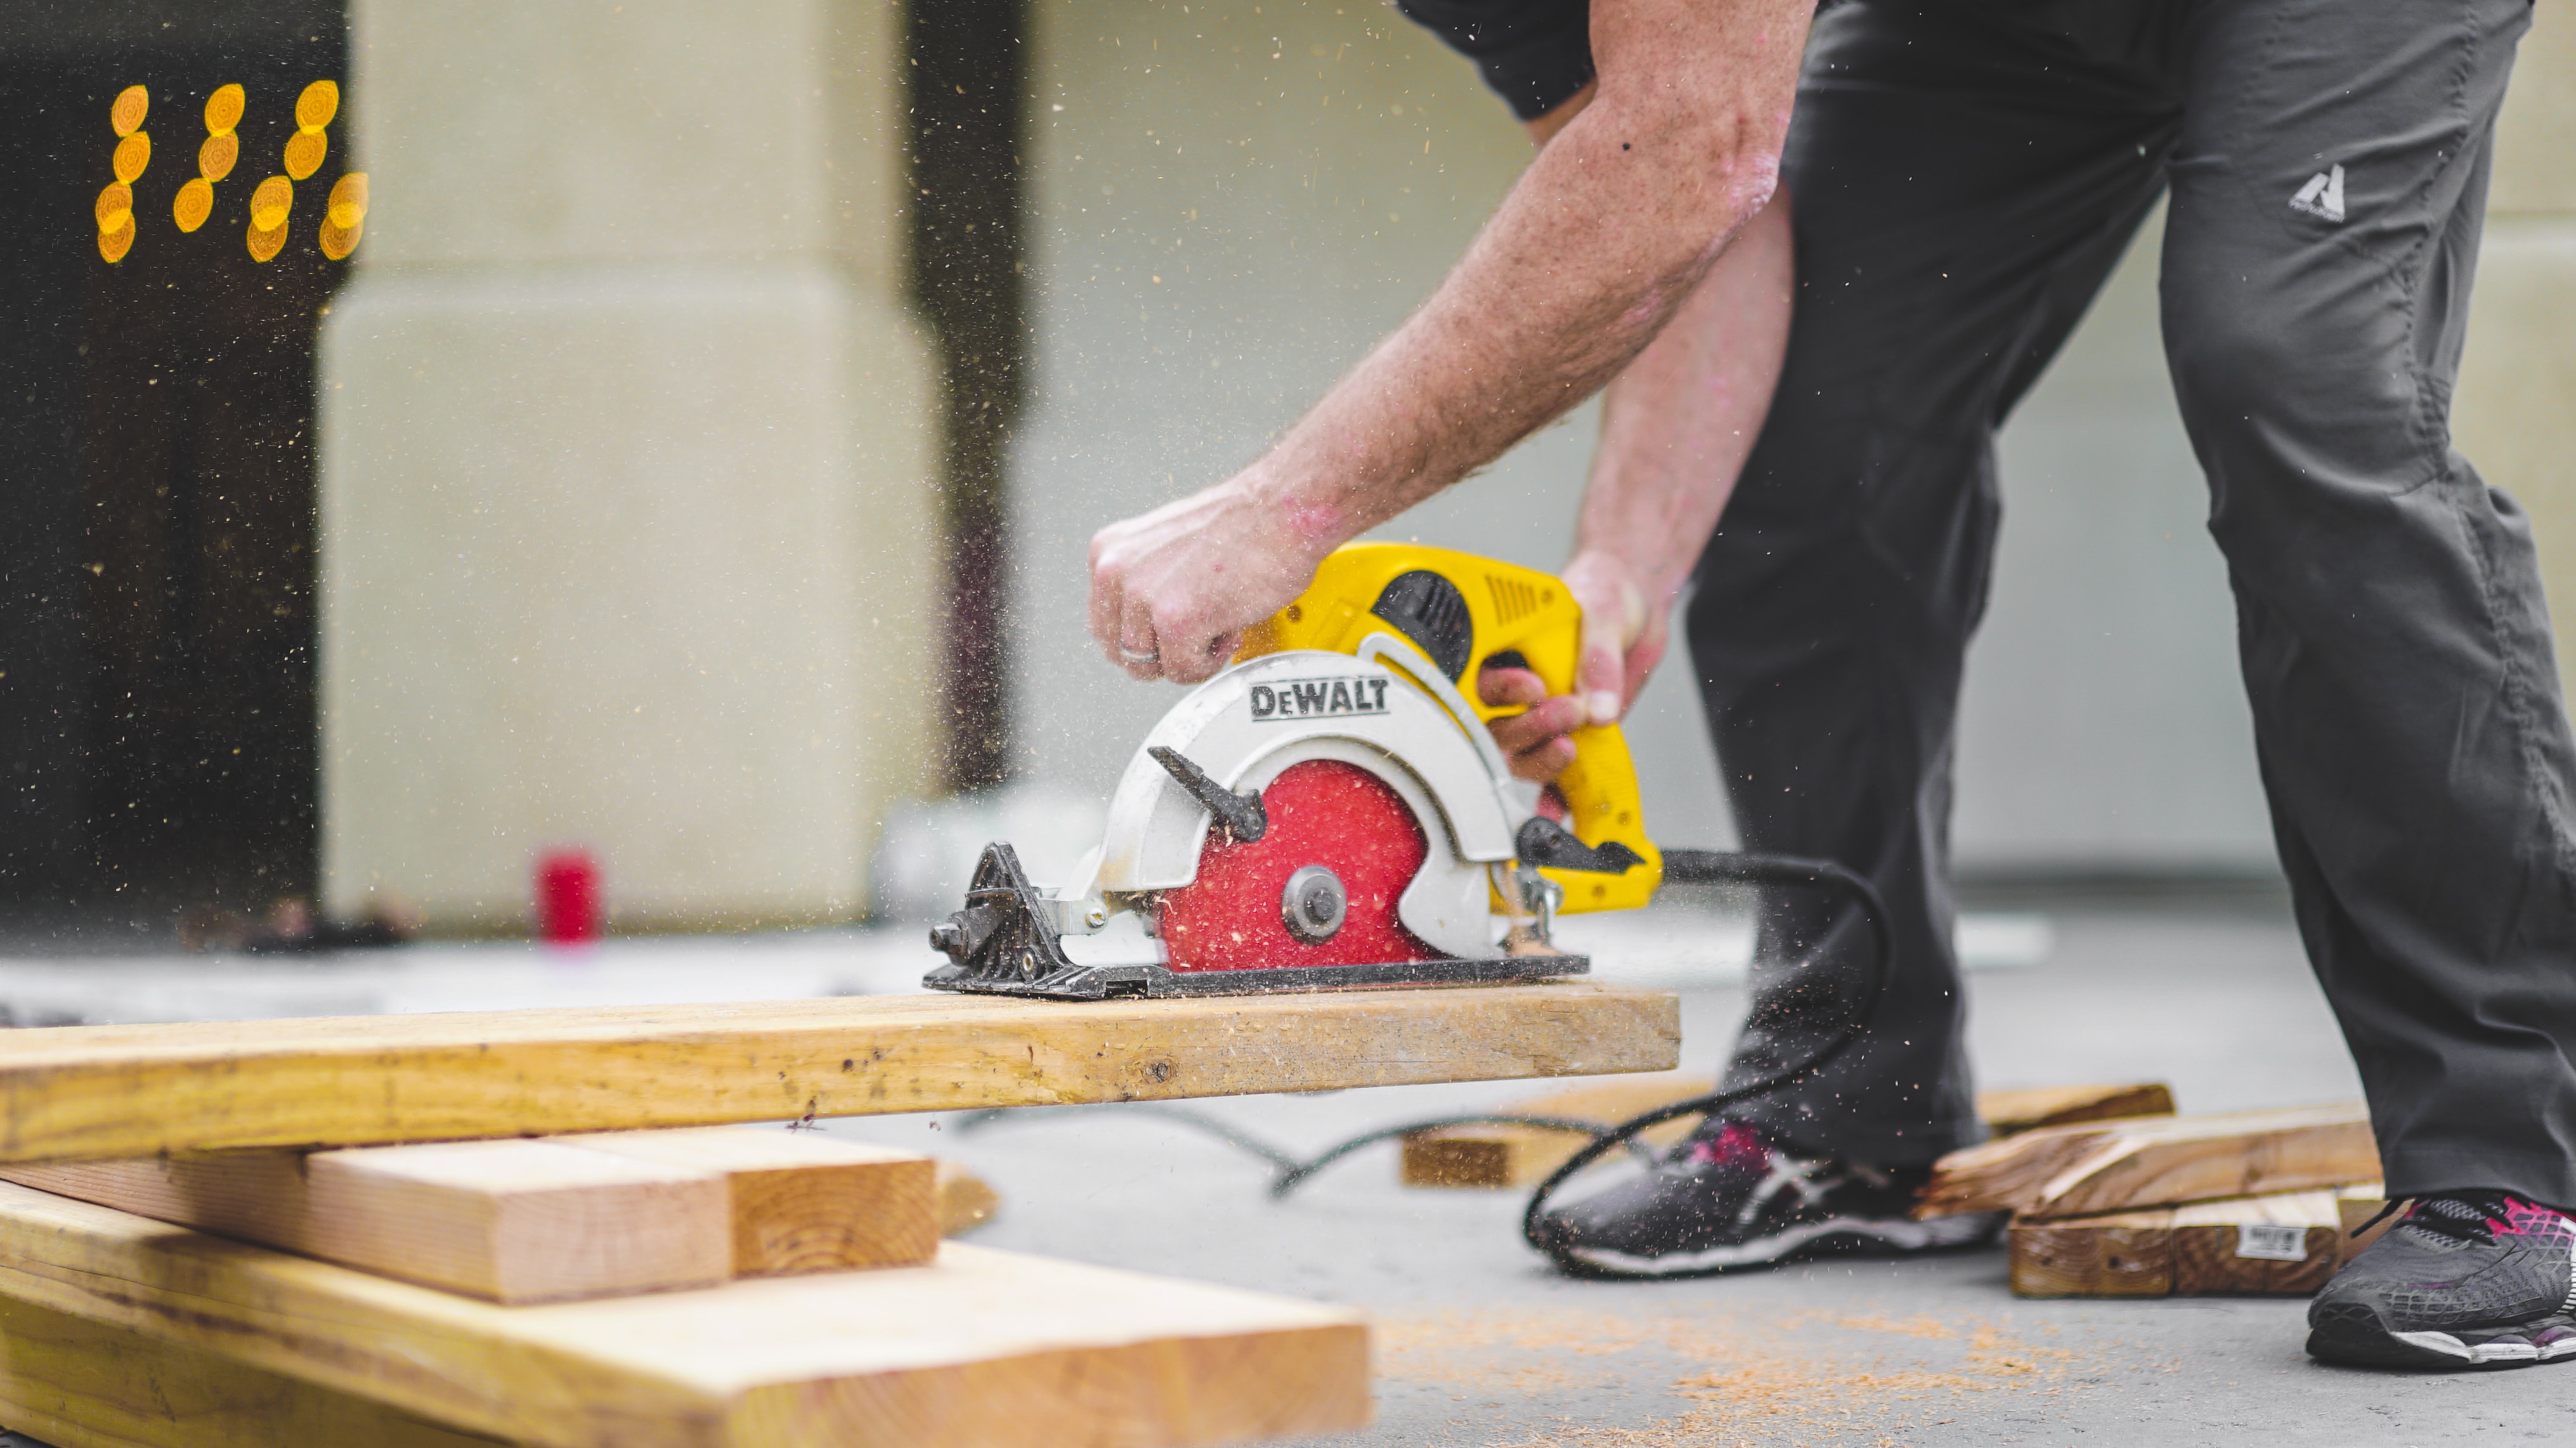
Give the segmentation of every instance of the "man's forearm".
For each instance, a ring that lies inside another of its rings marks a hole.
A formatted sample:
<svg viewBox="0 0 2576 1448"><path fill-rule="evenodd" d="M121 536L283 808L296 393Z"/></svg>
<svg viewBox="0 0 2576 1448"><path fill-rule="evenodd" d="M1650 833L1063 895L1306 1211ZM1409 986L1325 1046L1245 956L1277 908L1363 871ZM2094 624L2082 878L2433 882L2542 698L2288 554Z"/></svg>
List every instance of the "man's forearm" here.
<svg viewBox="0 0 2576 1448"><path fill-rule="evenodd" d="M1767 414L1786 344L1794 276L1789 197L1784 190L1748 225L1654 341L1619 376L1606 393L1601 437L1579 518L1575 555L1606 555L1617 561L1639 593L1636 606L1659 614L1669 609L1717 523Z"/></svg>
<svg viewBox="0 0 2576 1448"><path fill-rule="evenodd" d="M1316 554L1364 531L1488 462L1616 376L1658 333L1735 235L1771 198L1810 7L1806 0L1736 0L1728 5L1598 6L1594 40L1601 76L1597 98L1547 144L1457 268L1420 311L1345 378L1240 480ZM1645 56L1693 55L1686 74Z"/></svg>

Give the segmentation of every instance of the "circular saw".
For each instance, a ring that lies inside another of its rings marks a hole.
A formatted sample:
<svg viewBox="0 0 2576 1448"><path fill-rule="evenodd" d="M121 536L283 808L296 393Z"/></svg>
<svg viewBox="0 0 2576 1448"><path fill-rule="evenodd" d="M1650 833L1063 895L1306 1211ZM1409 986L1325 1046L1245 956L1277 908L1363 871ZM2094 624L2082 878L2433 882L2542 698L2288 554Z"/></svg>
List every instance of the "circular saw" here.
<svg viewBox="0 0 2576 1448"><path fill-rule="evenodd" d="M1412 545L1364 544L1337 549L1299 600L1252 631L1230 667L1182 698L1138 747L1112 796L1104 838L1065 887L1033 886L1006 841L985 848L961 909L931 931L931 944L949 958L924 981L941 989L1079 999L1210 994L1552 977L1587 972L1588 959L1554 949L1549 934L1556 913L1642 906L1661 882L1661 856L1644 832L1632 762L1615 724L1575 730L1576 758L1548 795L1511 775L1485 724L1510 710L1474 701L1474 675L1485 666L1529 667L1557 694L1572 689L1581 611L1555 577L1461 553ZM1128 914L1142 926L1140 960L1078 961L1066 940L1100 934Z"/></svg>

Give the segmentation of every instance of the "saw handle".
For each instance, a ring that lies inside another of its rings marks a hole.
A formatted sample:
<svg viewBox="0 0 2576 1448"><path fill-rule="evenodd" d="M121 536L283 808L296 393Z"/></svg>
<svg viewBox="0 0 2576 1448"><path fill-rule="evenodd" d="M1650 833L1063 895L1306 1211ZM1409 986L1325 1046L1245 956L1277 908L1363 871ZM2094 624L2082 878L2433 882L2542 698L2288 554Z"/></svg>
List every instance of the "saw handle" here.
<svg viewBox="0 0 2576 1448"><path fill-rule="evenodd" d="M1477 674L1488 664L1518 665L1537 675L1551 696L1574 692L1583 612L1561 580L1549 574L1453 550L1411 544L1363 543L1342 546L1326 557L1305 593L1278 614L1246 632L1238 661L1286 649L1317 649L1354 655L1370 635L1392 631L1455 686L1482 725L1522 711L1520 705L1487 706L1479 696ZM1645 832L1636 770L1618 725L1606 723L1571 730L1577 757L1555 783L1571 814L1566 824L1582 845L1597 853L1615 842L1639 861L1618 872L1550 866L1533 860L1564 892L1561 910L1576 912L1639 907L1649 903L1662 877L1661 856Z"/></svg>

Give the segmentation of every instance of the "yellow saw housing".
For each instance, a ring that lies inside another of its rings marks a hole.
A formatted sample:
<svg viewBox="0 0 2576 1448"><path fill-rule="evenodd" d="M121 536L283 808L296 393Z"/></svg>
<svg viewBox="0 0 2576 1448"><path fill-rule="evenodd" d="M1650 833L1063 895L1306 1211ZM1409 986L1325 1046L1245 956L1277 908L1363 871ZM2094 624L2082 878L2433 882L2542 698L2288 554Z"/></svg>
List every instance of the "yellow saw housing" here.
<svg viewBox="0 0 2576 1448"><path fill-rule="evenodd" d="M1518 706L1487 707L1479 697L1474 678L1491 661L1516 659L1540 677L1551 695L1573 693L1583 611L1555 576L1452 550L1408 544L1365 543L1340 547L1325 559L1309 589L1281 612L1247 632L1236 662L1293 648L1353 654L1370 634L1391 632L1454 684L1477 717L1470 727L1523 711ZM1587 846L1622 843L1643 859L1620 874L1549 868L1540 872L1562 888L1566 913L1634 908L1648 904L1663 878L1661 855L1646 833L1633 761L1617 724L1584 726L1571 732L1577 756L1555 783L1570 810L1569 829Z"/></svg>

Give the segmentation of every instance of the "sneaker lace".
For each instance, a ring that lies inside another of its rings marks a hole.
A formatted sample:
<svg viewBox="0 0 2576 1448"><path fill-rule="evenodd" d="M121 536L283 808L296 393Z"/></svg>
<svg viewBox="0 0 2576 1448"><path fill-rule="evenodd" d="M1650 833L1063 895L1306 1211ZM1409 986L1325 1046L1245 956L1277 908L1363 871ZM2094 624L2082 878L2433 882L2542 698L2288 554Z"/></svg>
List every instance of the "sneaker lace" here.
<svg viewBox="0 0 2576 1448"><path fill-rule="evenodd" d="M2419 1198L2398 1225L2426 1235L2467 1244L2486 1245L2494 1241L2494 1223L2509 1219L2511 1195L2500 1190L2473 1190ZM2373 1221L2378 1220L2399 1204L2392 1201Z"/></svg>

